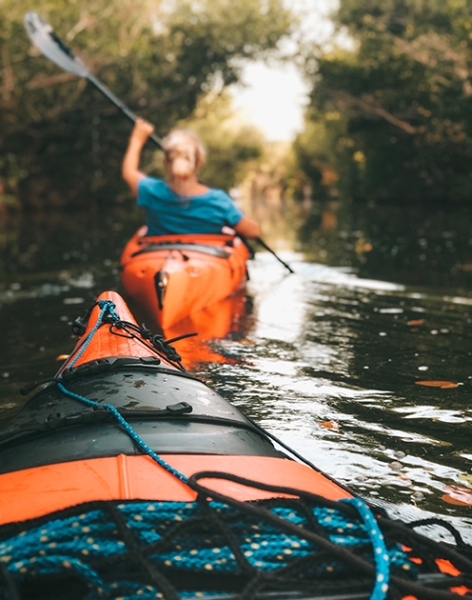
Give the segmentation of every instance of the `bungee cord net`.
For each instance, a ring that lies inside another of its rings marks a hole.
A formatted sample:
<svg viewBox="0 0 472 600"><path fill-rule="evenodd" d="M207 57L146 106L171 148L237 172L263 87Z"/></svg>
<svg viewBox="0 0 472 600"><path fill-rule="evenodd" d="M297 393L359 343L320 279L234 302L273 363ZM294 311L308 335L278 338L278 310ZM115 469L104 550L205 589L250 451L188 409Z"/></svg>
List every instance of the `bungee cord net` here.
<svg viewBox="0 0 472 600"><path fill-rule="evenodd" d="M121 600L163 598L167 600L289 598L426 600L440 600L472 594L472 569L471 550L454 530L458 545L452 546L433 541L415 532L412 527L380 515L375 518L384 546L382 559L388 571L383 573L376 561L379 545L358 505L349 501L330 501L312 494L292 492L294 496L254 502L240 502L210 490L199 483L199 479L224 478L255 487L259 484L227 474L209 472L196 475L188 482L199 494L194 502L120 501L87 503L25 522L4 525L0 529L0 599L5 600L102 600ZM286 494L289 488L280 488L280 493Z"/></svg>

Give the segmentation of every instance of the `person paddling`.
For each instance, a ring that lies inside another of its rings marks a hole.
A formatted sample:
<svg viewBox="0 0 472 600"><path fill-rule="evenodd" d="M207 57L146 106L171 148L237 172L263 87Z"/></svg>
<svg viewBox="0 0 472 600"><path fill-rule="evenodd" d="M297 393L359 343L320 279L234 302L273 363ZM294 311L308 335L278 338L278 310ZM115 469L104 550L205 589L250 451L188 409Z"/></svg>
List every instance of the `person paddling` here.
<svg viewBox="0 0 472 600"><path fill-rule="evenodd" d="M198 173L204 163L206 154L203 146L197 135L191 131L182 129L174 129L162 141L167 181L146 176L139 168L142 149L154 129L153 124L138 118L131 134L128 147L122 163L122 176L137 198L138 205L145 207L147 212L147 235L160 235L194 233L221 233L224 227L229 227L237 233L250 238L260 238L261 232L259 224L246 216L233 202L227 193L222 190L209 188L198 181Z"/></svg>

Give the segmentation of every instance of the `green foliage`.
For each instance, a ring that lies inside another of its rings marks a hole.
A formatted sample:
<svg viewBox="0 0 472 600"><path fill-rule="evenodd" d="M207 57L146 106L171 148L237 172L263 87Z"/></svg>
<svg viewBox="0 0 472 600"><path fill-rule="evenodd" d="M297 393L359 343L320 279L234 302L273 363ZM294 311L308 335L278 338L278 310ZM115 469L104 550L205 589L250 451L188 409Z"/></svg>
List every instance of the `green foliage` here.
<svg viewBox="0 0 472 600"><path fill-rule="evenodd" d="M281 0L201 0L197 3L187 0L161 3L156 0L71 0L39 0L34 7L53 27L56 32L84 59L94 73L135 111L156 124L160 136L181 120L190 117L199 100L216 87L223 88L239 79L239 61L276 53L279 40L290 31L292 20ZM15 169L23 175L11 185L13 174L6 161L1 168L0 180L10 192L14 189L25 206L48 206L87 201L89 195L119 200L126 192L119 175L122 157L131 126L113 106L86 82L60 70L32 47L23 29L23 14L32 7L28 0L4 0L0 18L0 59L1 63L0 114L0 152L13 154Z"/></svg>
<svg viewBox="0 0 472 600"><path fill-rule="evenodd" d="M309 129L297 140L298 159L313 180L320 195L332 193L332 183L322 186L323 163L327 163L339 176L338 191L344 197L392 202L400 201L468 201L472 196L472 69L472 14L465 0L342 0L335 18L339 35L348 49L314 50L306 65L313 66L313 55L317 58L317 71L311 73L313 88L308 116Z"/></svg>

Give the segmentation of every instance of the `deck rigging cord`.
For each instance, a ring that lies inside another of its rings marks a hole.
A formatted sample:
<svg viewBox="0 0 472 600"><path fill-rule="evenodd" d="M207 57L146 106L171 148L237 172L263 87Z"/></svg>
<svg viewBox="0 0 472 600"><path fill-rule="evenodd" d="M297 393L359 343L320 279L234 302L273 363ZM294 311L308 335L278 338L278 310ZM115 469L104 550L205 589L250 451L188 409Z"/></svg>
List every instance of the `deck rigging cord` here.
<svg viewBox="0 0 472 600"><path fill-rule="evenodd" d="M343 597L370 600L400 599L408 592L420 600L444 600L458 597L449 588L462 591L472 588L472 550L451 525L438 519L425 523L443 526L454 535L459 552L417 534L408 526L389 519L357 497L335 502L298 489L264 484L221 472L200 472L187 478L156 454L112 405L97 403L66 389L60 373L56 382L62 393L82 403L109 410L142 451L197 494L194 502L98 502L81 505L23 523L0 526L0 598L14 600L36 598L27 594L32 584L39 580L46 591L40 600L54 598L53 585L66 585L69 595L56 598L129 599L162 597L168 600L194 598L255 600L265 593L296 590L310 598L341 598L340 594L358 590L357 595ZM200 480L228 480L242 485L289 496L254 502L241 502L203 485ZM98 319L67 364L73 368L100 327L109 324L112 334L122 335L121 320L112 301L100 299ZM441 566L446 561L453 566L455 577L441 576ZM71 595L69 585L73 579L79 587L78 596ZM424 564L427 574L422 574L418 561ZM133 336L141 335L140 328L134 328Z"/></svg>

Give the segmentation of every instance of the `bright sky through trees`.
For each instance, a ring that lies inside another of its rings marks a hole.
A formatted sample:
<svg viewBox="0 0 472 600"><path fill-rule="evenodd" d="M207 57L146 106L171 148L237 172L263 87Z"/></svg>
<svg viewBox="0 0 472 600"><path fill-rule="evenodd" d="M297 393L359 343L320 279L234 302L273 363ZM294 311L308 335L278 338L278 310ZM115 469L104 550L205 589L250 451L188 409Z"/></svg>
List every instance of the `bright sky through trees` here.
<svg viewBox="0 0 472 600"><path fill-rule="evenodd" d="M303 127L303 113L306 96L309 88L305 84L300 73L295 65L282 65L270 67L261 62L256 62L246 66L244 72L244 80L246 87L238 86L233 88L234 106L241 114L242 119L252 122L261 130L269 141L290 140Z"/></svg>
<svg viewBox="0 0 472 600"><path fill-rule="evenodd" d="M274 64L270 66L259 61L248 63L244 69L243 81L245 85L232 86L231 90L234 100L234 107L241 112L242 118L255 124L270 141L291 140L303 127L303 114L309 88L304 81L300 70L293 64ZM292 0L288 5L294 6L302 16L302 28L305 39L318 42L328 39L334 29L328 15L337 7L337 0Z"/></svg>

